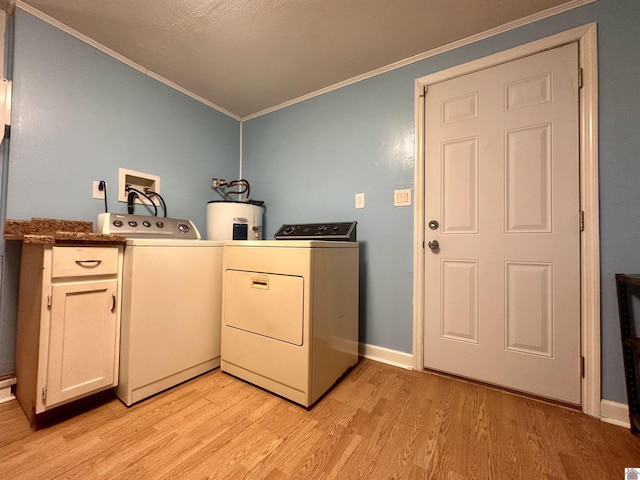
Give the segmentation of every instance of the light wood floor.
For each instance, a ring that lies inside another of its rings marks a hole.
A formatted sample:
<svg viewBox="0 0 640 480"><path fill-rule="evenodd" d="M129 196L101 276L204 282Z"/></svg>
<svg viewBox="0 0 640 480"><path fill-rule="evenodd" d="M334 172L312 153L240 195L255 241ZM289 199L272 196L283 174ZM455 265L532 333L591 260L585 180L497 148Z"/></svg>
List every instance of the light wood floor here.
<svg viewBox="0 0 640 480"><path fill-rule="evenodd" d="M624 479L624 467L640 467L640 437L633 436L627 429L607 424L576 411L436 375L404 370L363 359L353 371L309 411L216 370L129 408L114 397L91 410L38 430L32 430L16 401L0 404L0 478L12 479L242 479L428 479Z"/></svg>

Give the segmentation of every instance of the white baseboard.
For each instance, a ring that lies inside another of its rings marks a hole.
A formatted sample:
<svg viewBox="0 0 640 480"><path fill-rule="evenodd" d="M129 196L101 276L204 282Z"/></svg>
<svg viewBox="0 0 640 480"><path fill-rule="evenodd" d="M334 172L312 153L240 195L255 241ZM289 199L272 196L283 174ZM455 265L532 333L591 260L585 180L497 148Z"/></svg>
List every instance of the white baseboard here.
<svg viewBox="0 0 640 480"><path fill-rule="evenodd" d="M602 421L608 423L628 428L630 429L628 405L603 399L600 405L600 417Z"/></svg>
<svg viewBox="0 0 640 480"><path fill-rule="evenodd" d="M391 365L411 370L413 363L413 355L407 353L393 350L382 347L360 343L359 346L359 355L365 358Z"/></svg>
<svg viewBox="0 0 640 480"><path fill-rule="evenodd" d="M12 390L12 386L16 384L16 377L11 378L0 381L0 403L2 403L15 399Z"/></svg>

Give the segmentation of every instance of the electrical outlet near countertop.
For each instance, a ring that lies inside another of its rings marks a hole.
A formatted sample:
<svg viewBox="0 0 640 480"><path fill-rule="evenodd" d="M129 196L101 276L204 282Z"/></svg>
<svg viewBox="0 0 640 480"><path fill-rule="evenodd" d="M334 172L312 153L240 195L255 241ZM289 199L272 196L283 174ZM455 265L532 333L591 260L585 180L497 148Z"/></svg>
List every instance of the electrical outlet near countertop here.
<svg viewBox="0 0 640 480"><path fill-rule="evenodd" d="M93 181L92 198L95 199L103 199L105 198L105 194L104 190L99 190L100 181Z"/></svg>

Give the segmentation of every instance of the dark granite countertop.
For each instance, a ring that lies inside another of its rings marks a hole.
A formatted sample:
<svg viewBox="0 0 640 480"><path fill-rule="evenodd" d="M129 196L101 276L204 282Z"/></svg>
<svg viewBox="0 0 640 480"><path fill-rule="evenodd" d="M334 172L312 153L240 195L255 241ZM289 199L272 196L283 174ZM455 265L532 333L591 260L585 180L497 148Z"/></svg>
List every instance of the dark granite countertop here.
<svg viewBox="0 0 640 480"><path fill-rule="evenodd" d="M103 234L93 233L93 222L42 218L33 218L29 220L6 220L4 227L4 240L19 240L25 243L50 244L123 244L127 241L125 235L111 234Z"/></svg>

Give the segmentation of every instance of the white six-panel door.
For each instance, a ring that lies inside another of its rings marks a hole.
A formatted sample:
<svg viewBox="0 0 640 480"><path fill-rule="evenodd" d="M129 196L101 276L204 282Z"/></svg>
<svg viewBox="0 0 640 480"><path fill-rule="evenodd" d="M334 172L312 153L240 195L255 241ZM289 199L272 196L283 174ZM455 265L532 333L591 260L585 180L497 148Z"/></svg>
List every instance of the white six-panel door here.
<svg viewBox="0 0 640 480"><path fill-rule="evenodd" d="M429 86L425 101L425 226L435 220L437 228L426 227L425 239L438 241L439 247L425 250L425 273L424 367L580 405L580 302L578 48L576 42L544 52Z"/></svg>

